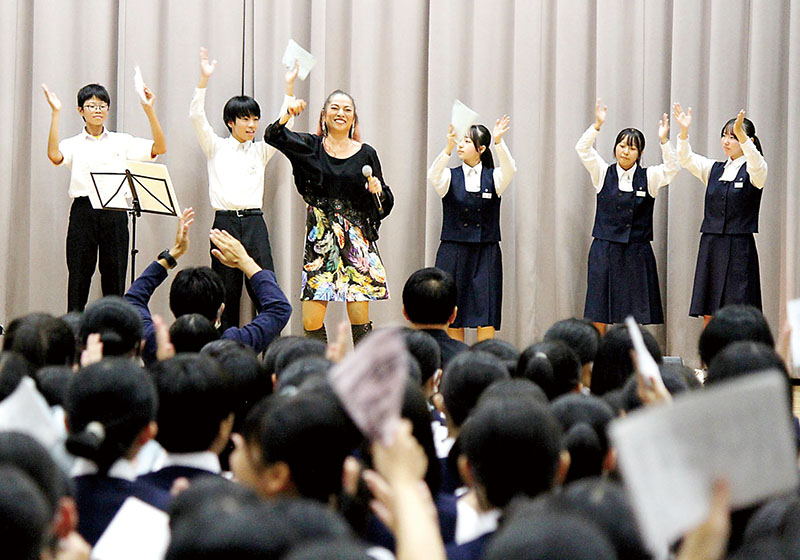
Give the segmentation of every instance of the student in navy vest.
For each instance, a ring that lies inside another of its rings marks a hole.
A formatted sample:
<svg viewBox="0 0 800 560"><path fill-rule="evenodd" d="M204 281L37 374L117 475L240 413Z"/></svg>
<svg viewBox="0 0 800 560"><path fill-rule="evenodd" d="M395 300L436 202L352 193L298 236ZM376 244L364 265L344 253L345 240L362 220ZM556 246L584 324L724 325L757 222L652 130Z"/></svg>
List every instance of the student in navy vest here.
<svg viewBox="0 0 800 560"><path fill-rule="evenodd" d="M587 289L584 317L594 322L602 335L607 325L621 322L630 314L641 324L663 324L663 315L656 263L651 244L653 237L653 211L655 198L660 188L670 183L680 169L674 147L668 142L669 122L668 115L664 113L659 124L658 134L661 144L663 163L649 168L641 167L640 162L645 146L645 136L636 128L625 128L619 132L615 141L616 164L608 164L592 146L607 116L607 109L598 98L595 108L596 122L587 129L576 144L576 150L583 164L589 172L597 195L597 205L588 262Z"/></svg>
<svg viewBox="0 0 800 560"><path fill-rule="evenodd" d="M428 180L443 201L443 219L440 246L437 253L435 266L450 273L456 281L458 314L448 330L450 337L464 341L464 328L477 328L478 340L493 338L501 323L502 293L502 263L500 245L500 198L516 171L515 163L502 137L509 130L510 118L506 115L496 121L492 135L484 125L472 125L463 139L457 139L452 124L449 130L446 147L436 158L428 171ZM445 168L455 145L462 165L452 168ZM489 145L493 136L501 167L495 168Z"/></svg>
<svg viewBox="0 0 800 560"><path fill-rule="evenodd" d="M704 214L690 310L690 316L704 316L704 327L718 309L730 304L746 304L761 309L761 293L758 255L753 234L757 232L762 190L766 182L768 168L752 121L746 119L744 110L724 125L721 132L721 145L727 157L726 161L715 161L693 153L688 140L688 133L692 118L691 108L684 112L679 103L674 103L673 114L682 128L677 142L680 164L707 185L705 197Z"/></svg>

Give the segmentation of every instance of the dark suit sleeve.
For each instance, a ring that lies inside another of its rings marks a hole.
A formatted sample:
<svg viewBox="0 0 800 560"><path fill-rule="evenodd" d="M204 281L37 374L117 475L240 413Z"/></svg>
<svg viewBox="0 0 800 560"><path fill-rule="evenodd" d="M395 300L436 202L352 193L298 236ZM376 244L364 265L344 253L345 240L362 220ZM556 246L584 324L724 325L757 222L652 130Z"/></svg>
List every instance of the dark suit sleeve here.
<svg viewBox="0 0 800 560"><path fill-rule="evenodd" d="M153 261L131 285L123 297L136 308L143 321L143 337L145 341L145 346L142 352L142 358L146 365L156 361L156 347L155 330L149 309L149 301L156 289L168 276L167 270L156 261Z"/></svg>
<svg viewBox="0 0 800 560"><path fill-rule="evenodd" d="M277 282L274 272L267 270L261 270L250 278L251 285L259 301L261 312L248 324L240 328L230 327L222 334L222 338L235 340L252 347L257 353L264 351L271 341L279 335L291 316L292 308Z"/></svg>

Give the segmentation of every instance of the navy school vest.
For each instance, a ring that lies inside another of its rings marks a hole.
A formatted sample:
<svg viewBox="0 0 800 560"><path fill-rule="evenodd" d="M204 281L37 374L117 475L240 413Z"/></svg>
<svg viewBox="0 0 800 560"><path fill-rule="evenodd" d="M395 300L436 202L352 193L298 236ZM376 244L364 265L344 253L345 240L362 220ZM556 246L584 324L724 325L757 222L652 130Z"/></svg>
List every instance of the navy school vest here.
<svg viewBox="0 0 800 560"><path fill-rule="evenodd" d="M451 168L451 178L449 190L443 198L443 219L441 237L441 241L474 242L499 242L501 238L500 233L500 198L496 193L493 176L493 168L483 167L481 175L481 192L467 192L465 188L465 179L462 166Z"/></svg>
<svg viewBox="0 0 800 560"><path fill-rule="evenodd" d="M608 167L602 188L598 193L595 220L592 234L593 238L622 243L637 242L650 242L653 238L653 211L655 199L648 193L646 169L638 165L633 177L633 192L624 192L619 190L618 183L617 165L613 164Z"/></svg>
<svg viewBox="0 0 800 560"><path fill-rule="evenodd" d="M701 227L701 233L734 234L757 233L758 227L759 213L762 191L751 184L746 168L746 163L741 166L734 181L723 181L719 179L724 171L724 162L715 162L710 172L705 196L704 217Z"/></svg>

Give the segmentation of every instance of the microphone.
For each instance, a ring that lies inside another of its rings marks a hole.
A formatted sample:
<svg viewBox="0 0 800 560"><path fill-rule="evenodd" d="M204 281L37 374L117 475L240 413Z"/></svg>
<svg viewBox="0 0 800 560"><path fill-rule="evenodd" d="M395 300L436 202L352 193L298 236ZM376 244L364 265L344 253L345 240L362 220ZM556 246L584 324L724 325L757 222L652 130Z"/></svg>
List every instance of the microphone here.
<svg viewBox="0 0 800 560"><path fill-rule="evenodd" d="M372 167L367 164L362 167L362 175L368 180L372 177L373 173ZM381 205L380 196L376 193L372 193L374 197L379 212L383 212L382 203Z"/></svg>

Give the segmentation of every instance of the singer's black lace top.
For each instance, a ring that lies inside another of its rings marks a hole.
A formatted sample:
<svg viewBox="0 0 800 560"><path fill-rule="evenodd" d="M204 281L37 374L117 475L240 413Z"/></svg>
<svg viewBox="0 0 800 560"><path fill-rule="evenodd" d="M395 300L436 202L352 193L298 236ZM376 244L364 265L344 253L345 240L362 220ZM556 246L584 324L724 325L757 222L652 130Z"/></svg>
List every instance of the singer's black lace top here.
<svg viewBox="0 0 800 560"><path fill-rule="evenodd" d="M292 165L297 189L308 205L307 213L301 299L305 301L369 301L389 298L385 271L375 242L381 221L393 209L393 195L383 180L380 162L374 149L367 144L349 158L334 158L325 151L320 136L292 131L276 122L267 127L264 140L286 155ZM383 184L381 198L382 211L378 210L374 195L368 191L362 169L366 165L371 166L373 173Z"/></svg>

